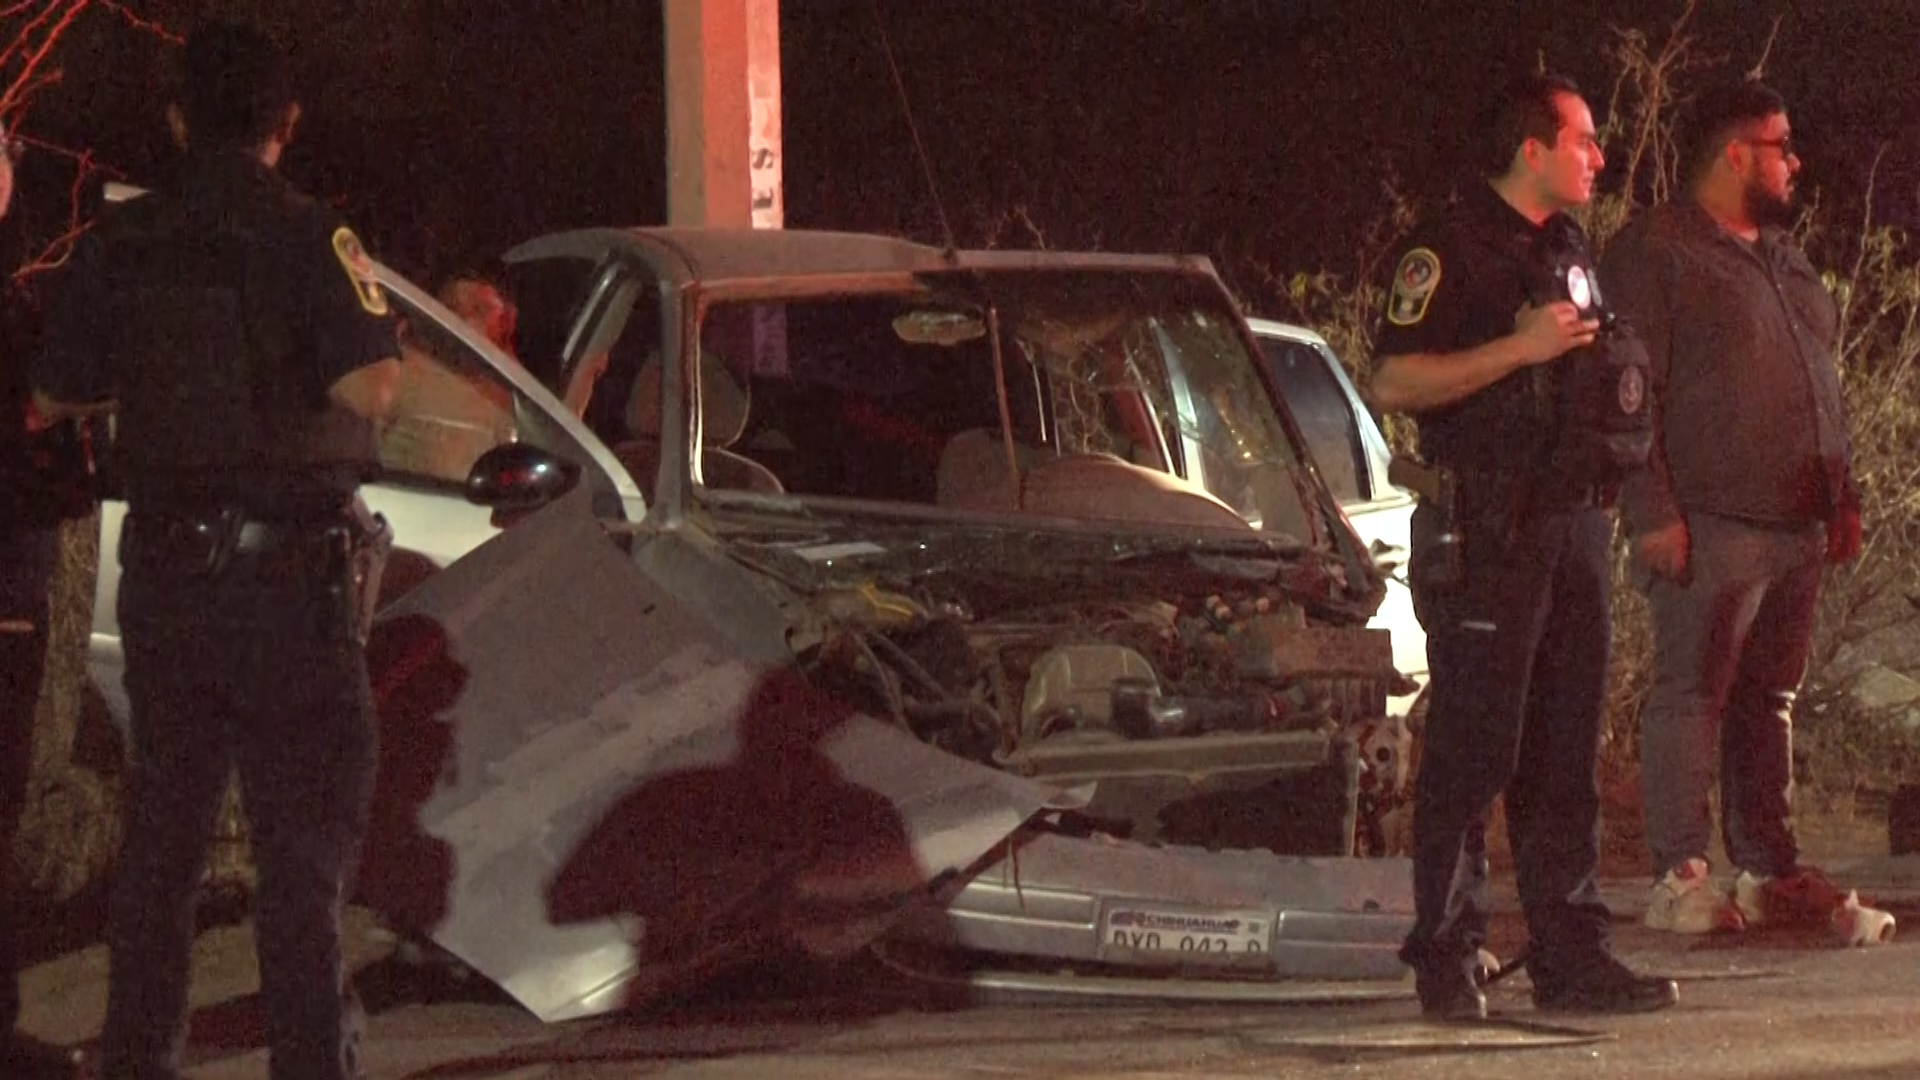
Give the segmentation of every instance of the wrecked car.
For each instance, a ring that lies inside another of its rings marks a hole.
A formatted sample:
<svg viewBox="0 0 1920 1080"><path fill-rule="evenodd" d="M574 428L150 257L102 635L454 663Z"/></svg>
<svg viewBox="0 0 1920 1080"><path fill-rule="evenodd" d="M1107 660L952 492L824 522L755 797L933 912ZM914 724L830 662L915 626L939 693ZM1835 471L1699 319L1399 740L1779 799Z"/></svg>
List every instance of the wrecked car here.
<svg viewBox="0 0 1920 1080"><path fill-rule="evenodd" d="M394 923L421 931L549 1020L645 1002L771 948L833 953L883 938L959 954L1084 971L1261 980L1401 976L1394 949L1412 917L1405 861L1378 857L1405 816L1407 735L1385 702L1412 689L1394 667L1389 634L1369 627L1383 583L1261 370L1248 328L1205 259L945 250L862 234L669 229L588 230L541 238L509 254L525 337L517 360L491 349L412 287L388 275L419 384L382 439L388 477L365 498L395 521L401 569L369 650L386 747L362 893ZM442 504L466 499L456 560L423 549ZM591 380L580 416L555 391Z"/></svg>

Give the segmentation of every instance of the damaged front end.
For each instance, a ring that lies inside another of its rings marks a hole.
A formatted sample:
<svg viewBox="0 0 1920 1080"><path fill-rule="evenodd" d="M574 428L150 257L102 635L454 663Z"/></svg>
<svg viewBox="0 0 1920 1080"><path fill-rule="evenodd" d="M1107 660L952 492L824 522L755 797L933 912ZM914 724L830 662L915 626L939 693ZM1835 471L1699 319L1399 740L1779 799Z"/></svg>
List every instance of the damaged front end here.
<svg viewBox="0 0 1920 1080"><path fill-rule="evenodd" d="M1240 541L1069 538L1043 533L975 535L947 528L936 534L865 532L871 552L837 561L831 580L819 580L800 651L811 682L959 757L1081 796L1027 824L1004 858L959 885L937 911L921 911L897 933L917 940L998 955L1095 965L1203 968L1262 976L1393 977L1401 970L1393 951L1406 928L1406 865L1398 859L1376 859L1406 827L1406 735L1384 706L1397 681L1386 632L1329 621L1321 603L1336 587L1334 568L1311 549L1278 556ZM901 573L886 556L901 550L944 569ZM773 558L769 545L754 543L755 562Z"/></svg>
<svg viewBox="0 0 1920 1080"><path fill-rule="evenodd" d="M1386 631L1330 623L1302 598L1326 591L1325 568L1311 552L1279 558L1220 552L1205 540L1127 544L1108 537L1070 539L1042 534L976 537L947 528L941 535L862 533L877 553L839 561L834 582L821 582L792 638L810 679L956 756L1064 788L1089 787L1090 800L1073 815L1076 828L1145 842L1321 855L1382 854L1405 779L1405 750L1383 725L1384 701L1397 682ZM945 572L892 573L879 552L903 549L954 561ZM754 561L766 565L777 547L752 543Z"/></svg>

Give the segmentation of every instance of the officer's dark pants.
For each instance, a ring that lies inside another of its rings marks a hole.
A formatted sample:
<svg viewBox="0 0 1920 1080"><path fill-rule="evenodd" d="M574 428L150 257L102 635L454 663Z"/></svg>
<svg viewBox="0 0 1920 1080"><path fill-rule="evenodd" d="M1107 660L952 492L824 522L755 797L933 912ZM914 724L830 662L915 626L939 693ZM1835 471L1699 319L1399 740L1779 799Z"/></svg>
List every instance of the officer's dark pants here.
<svg viewBox="0 0 1920 1080"><path fill-rule="evenodd" d="M1419 563L1432 549L1433 511L1422 506L1414 520L1415 604L1427 633L1431 695L1414 809L1414 884L1416 919L1400 957L1418 970L1469 962L1486 939L1489 916L1485 821L1494 800L1503 794L1518 885L1531 940L1529 966L1536 980L1577 972L1608 953L1608 913L1598 896L1599 812L1596 764L1610 637L1609 517L1595 509L1537 512L1519 525L1504 552L1482 532L1466 544L1464 583L1449 588L1422 587Z"/></svg>
<svg viewBox="0 0 1920 1080"><path fill-rule="evenodd" d="M108 1078L173 1078L184 1036L194 904L229 777L237 766L258 874L255 933L274 1080L330 1080L358 1075L353 1013L343 975L340 914L362 842L375 768L375 728L364 658L327 572L308 554L281 550L236 555L217 576L197 576L154 540L162 531L134 514L127 523L120 605L133 750L124 847L117 866L109 935L111 955L108 1011L102 1038L102 1060Z"/></svg>
<svg viewBox="0 0 1920 1080"><path fill-rule="evenodd" d="M20 921L13 908L18 898L12 882L11 850L24 809L31 766L35 712L44 668L48 626L48 590L58 557L58 532L53 529L17 529L0 525L0 1039L13 1030L20 1012L17 929Z"/></svg>

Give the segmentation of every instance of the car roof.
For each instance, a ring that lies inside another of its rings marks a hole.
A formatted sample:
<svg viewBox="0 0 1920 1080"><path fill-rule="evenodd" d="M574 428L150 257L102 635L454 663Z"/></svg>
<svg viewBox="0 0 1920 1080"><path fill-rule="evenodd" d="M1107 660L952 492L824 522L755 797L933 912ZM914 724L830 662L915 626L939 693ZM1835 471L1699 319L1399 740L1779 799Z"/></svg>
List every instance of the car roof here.
<svg viewBox="0 0 1920 1080"><path fill-rule="evenodd" d="M670 227L584 229L541 236L509 251L507 261L563 256L600 259L617 251L639 256L664 276L677 281L713 283L795 277L978 270L1067 269L1172 271L1213 275L1212 263L1206 257L1104 253L944 249L886 235L801 229Z"/></svg>

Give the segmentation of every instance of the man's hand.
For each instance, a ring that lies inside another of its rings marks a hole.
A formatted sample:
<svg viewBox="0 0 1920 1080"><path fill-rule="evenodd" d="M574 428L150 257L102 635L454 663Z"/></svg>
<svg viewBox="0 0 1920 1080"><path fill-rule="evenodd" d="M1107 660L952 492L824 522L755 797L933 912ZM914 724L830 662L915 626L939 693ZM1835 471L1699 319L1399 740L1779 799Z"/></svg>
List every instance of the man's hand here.
<svg viewBox="0 0 1920 1080"><path fill-rule="evenodd" d="M1470 348L1450 353L1390 354L1378 357L1366 391L1369 402L1382 411L1416 415L1454 404L1521 369L1548 362L1575 347L1591 343L1599 332L1599 322L1581 319L1571 302L1559 301L1541 307L1525 306L1515 316L1515 332Z"/></svg>
<svg viewBox="0 0 1920 1080"><path fill-rule="evenodd" d="M1532 365L1550 361L1575 348L1594 342L1600 326L1598 320L1582 320L1575 305L1567 301L1556 301L1543 306L1526 305L1515 315L1515 335L1521 340L1523 364Z"/></svg>
<svg viewBox="0 0 1920 1080"><path fill-rule="evenodd" d="M1688 566L1690 550L1690 537L1685 520L1681 520L1637 536L1633 543L1633 559L1644 572L1678 582L1685 574Z"/></svg>

